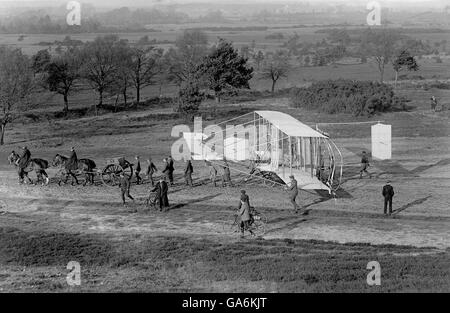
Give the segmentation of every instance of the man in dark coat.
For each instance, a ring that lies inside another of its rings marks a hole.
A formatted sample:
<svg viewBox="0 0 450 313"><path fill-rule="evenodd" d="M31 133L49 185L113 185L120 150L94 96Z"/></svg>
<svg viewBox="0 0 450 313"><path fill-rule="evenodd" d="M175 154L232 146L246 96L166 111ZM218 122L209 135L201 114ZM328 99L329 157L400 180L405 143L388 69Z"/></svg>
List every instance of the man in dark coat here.
<svg viewBox="0 0 450 313"><path fill-rule="evenodd" d="M184 173L186 185L191 186L192 188L193 184L192 179L193 168L191 160L187 159L186 160L186 165Z"/></svg>
<svg viewBox="0 0 450 313"><path fill-rule="evenodd" d="M230 171L229 166L226 160L225 161L223 166L222 183L222 187L223 187L227 184L232 187L233 187L233 185L231 179L231 175Z"/></svg>
<svg viewBox="0 0 450 313"><path fill-rule="evenodd" d="M210 181L214 184L214 187L216 187L216 184L217 170L211 162L207 160L205 160L205 164L208 168L209 172L209 177Z"/></svg>
<svg viewBox="0 0 450 313"><path fill-rule="evenodd" d="M292 175L289 176L291 180L287 188L289 196L289 200L292 204L294 208L294 213L298 213L299 209L299 208L296 202L296 198L298 194L298 184L294 176Z"/></svg>
<svg viewBox="0 0 450 313"><path fill-rule="evenodd" d="M159 211L162 211L164 207L169 207L168 194L167 196L168 190L168 185L165 181L164 178L160 178L159 182L157 182L155 187L150 191L152 192L156 192L155 196L156 200L159 204Z"/></svg>
<svg viewBox="0 0 450 313"><path fill-rule="evenodd" d="M383 185L382 194L384 198L384 213L386 216L387 212L387 207L389 204L389 215L393 214L392 213L392 201L394 194L394 190L390 183L390 181L387 181L386 185L384 187Z"/></svg>
<svg viewBox="0 0 450 313"><path fill-rule="evenodd" d="M173 173L174 169L173 164L173 160L171 161L168 159L164 159L165 167L163 171L163 172L166 176L172 186L174 184L173 181Z"/></svg>
<svg viewBox="0 0 450 313"><path fill-rule="evenodd" d="M126 204L125 199L125 195L129 198L134 202L134 198L130 195L130 180L125 176L123 172L121 172L120 175L119 182L119 186L121 190L121 196L123 204L124 205Z"/></svg>
<svg viewBox="0 0 450 313"><path fill-rule="evenodd" d="M142 180L142 177L141 179L140 174L141 170L140 157L138 156L135 157L136 161L136 165L135 172L136 180L136 184L139 185Z"/></svg>
<svg viewBox="0 0 450 313"><path fill-rule="evenodd" d="M23 182L23 179L25 174L25 170L28 166L30 162L31 158L31 153L25 145L23 148L22 146L22 154L21 152L20 157L17 161L19 178L20 178L20 182Z"/></svg>
<svg viewBox="0 0 450 313"><path fill-rule="evenodd" d="M431 109L432 111L436 111L437 105L437 100L435 96L432 96L430 100L431 100Z"/></svg>
<svg viewBox="0 0 450 313"><path fill-rule="evenodd" d="M76 171L78 168L78 160L77 155L75 151L74 147L72 147L68 162L67 162L65 167L69 172Z"/></svg>
<svg viewBox="0 0 450 313"><path fill-rule="evenodd" d="M151 158L150 157L147 161L148 165L147 169L146 174L151 183L152 187L154 186L153 175L156 171L157 173L157 169L153 162Z"/></svg>
<svg viewBox="0 0 450 313"><path fill-rule="evenodd" d="M369 178L371 178L371 175L367 170L370 165L369 163L369 159L365 151L363 151L362 154L361 162L360 173L360 179L362 178L363 172L364 172L369 175Z"/></svg>
<svg viewBox="0 0 450 313"><path fill-rule="evenodd" d="M245 190L241 190L241 194L240 201L238 206L238 210L239 226L241 233L241 238L245 237L244 236L244 232L245 230L249 231L253 236L254 234L250 227L250 222L251 224L252 217L250 213L250 207L249 196L247 195Z"/></svg>
<svg viewBox="0 0 450 313"><path fill-rule="evenodd" d="M170 184L172 185L174 184L173 181L174 165L174 161L170 155L167 160L168 160L169 167L170 171L169 180L170 180Z"/></svg>

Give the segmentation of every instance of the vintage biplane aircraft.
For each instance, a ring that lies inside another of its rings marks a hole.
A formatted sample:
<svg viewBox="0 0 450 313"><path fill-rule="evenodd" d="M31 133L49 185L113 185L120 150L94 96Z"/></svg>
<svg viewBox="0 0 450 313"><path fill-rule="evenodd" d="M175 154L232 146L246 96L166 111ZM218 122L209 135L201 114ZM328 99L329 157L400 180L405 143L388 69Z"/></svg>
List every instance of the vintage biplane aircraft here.
<svg viewBox="0 0 450 313"><path fill-rule="evenodd" d="M278 111L254 111L210 127L206 127L203 132L183 133L184 138L194 160L207 160L215 162L227 161L231 170L241 171L238 165L244 162L252 162L253 170L272 173L277 177L279 182L286 183L290 181L289 176L293 174L298 183L299 188L306 189L317 189L328 190L330 193L338 189L341 181L343 164L342 154L337 146L326 133L312 128L289 115ZM233 120L237 121L241 120L244 122L233 125L228 124ZM225 128L218 126L221 124L226 124ZM249 119L250 114L254 117Z"/></svg>

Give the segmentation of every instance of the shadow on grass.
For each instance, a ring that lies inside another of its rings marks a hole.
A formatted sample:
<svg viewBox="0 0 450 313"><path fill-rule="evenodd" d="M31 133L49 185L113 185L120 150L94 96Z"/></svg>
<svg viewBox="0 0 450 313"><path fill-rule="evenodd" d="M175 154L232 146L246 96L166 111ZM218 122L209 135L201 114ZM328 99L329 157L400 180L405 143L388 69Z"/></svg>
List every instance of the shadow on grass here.
<svg viewBox="0 0 450 313"><path fill-rule="evenodd" d="M393 214L395 215L413 206L421 204L433 196L429 195L428 196L418 199L406 204L399 208L395 210L393 210Z"/></svg>
<svg viewBox="0 0 450 313"><path fill-rule="evenodd" d="M284 225L276 228L270 229L272 230L267 231L265 235L272 233L274 233L278 231L289 230L295 229L296 227L305 222L309 219L302 217L300 219L296 218L289 218L289 220L296 219L290 223ZM307 215L305 212L303 214Z"/></svg>
<svg viewBox="0 0 450 313"><path fill-rule="evenodd" d="M212 195L190 200L185 202L176 204L177 205L170 206L169 210L172 210L179 209L188 205L190 205L196 203L213 199L218 196L222 194L220 193Z"/></svg>

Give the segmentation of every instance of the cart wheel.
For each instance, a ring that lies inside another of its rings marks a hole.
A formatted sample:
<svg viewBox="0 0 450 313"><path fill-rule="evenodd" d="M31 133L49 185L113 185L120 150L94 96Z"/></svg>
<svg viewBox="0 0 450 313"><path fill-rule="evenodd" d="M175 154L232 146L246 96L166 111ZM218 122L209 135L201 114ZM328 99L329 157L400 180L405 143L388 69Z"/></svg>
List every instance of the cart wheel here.
<svg viewBox="0 0 450 313"><path fill-rule="evenodd" d="M133 168L131 164L130 165L124 168L122 168L124 173L124 175L129 181L132 177L133 173Z"/></svg>
<svg viewBox="0 0 450 313"><path fill-rule="evenodd" d="M119 177L120 173L124 172L123 168L119 165L114 164L110 164L105 167L101 174L101 179L104 184L108 186L113 186L117 185L119 181Z"/></svg>

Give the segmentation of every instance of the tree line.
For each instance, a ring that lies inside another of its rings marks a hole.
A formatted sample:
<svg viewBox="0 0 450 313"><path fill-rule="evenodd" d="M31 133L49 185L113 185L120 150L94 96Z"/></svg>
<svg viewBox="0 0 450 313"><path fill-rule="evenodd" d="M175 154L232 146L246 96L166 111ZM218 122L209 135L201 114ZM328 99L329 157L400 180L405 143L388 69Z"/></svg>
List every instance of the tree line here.
<svg viewBox="0 0 450 313"><path fill-rule="evenodd" d="M189 117L197 111L201 102L206 96L211 95L219 102L224 94L244 88L250 89L249 81L255 74L253 67L249 65L249 58L253 59L259 73L258 78L272 81L271 91L275 92L275 87L280 78L286 77L292 66L289 50L283 49L264 53L256 48L253 41L251 47L242 47L239 52L231 43L221 38L210 47L206 33L199 30L185 30L175 41L175 45L166 50L151 45L145 37L133 44L115 35L99 36L93 41L71 45L69 39L66 45L53 54L46 50L41 50L31 57L24 55L20 49L8 47L0 47L0 144L4 143L5 127L32 104L32 95L40 92L47 91L60 95L64 114L69 112L70 96L82 89L91 89L97 94L97 100L93 106L96 114L104 104L105 98L113 99L115 111L121 103L125 108L130 104L137 107L141 101L142 88L152 85L159 86L160 97L163 84L174 83L178 88L176 109ZM399 45L401 37L396 33L389 30L368 31L361 40L361 49L374 60L380 73L380 81L383 82L385 67L390 64L396 73L396 81L400 70L418 70L413 48L401 49L405 45ZM344 43L344 39L335 41ZM135 97L130 101L131 94Z"/></svg>
<svg viewBox="0 0 450 313"><path fill-rule="evenodd" d="M180 10L171 9L167 10L157 9L131 9L127 7L123 7L102 12L97 12L92 5L83 3L81 6L81 21L80 25L68 25L66 21L67 10L64 6L49 14L44 14L39 10L30 10L0 17L0 33L5 33L16 34L20 33L33 34L55 34L101 32L140 31L144 32L148 30L147 25L158 24L208 23L212 22L217 23L224 23L229 22L220 10L208 12L204 15L192 17Z"/></svg>
<svg viewBox="0 0 450 313"><path fill-rule="evenodd" d="M135 98L130 104L136 106L141 102L141 90L150 85L159 85L160 95L163 83L172 83L178 86L178 110L190 114L196 110L206 93L211 93L219 103L223 94L234 89L250 88L249 81L253 75L253 68L247 64L248 59L240 55L231 42L221 39L210 47L205 33L197 30L187 30L176 39L175 46L166 50L145 44L145 40L132 44L116 35L99 36L93 41L74 46L68 46L52 56L48 50L41 50L31 57L26 56L20 49L8 47L0 47L0 119L1 131L0 144L4 143L5 127L30 106L32 95L46 90L61 96L65 115L69 112L70 96L81 89L90 89L96 92L98 99L94 105L95 113L98 114L98 108L103 106L106 95L116 100L114 106L116 110L121 97L123 105L128 107L130 90L134 90Z"/></svg>

